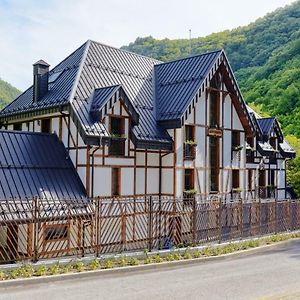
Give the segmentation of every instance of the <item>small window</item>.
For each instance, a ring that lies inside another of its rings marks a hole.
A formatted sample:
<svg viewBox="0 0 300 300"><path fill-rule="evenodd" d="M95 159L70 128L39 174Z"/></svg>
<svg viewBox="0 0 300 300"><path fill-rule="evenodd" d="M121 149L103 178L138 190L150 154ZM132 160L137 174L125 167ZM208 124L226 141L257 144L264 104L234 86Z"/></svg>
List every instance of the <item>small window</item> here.
<svg viewBox="0 0 300 300"><path fill-rule="evenodd" d="M185 191L189 191L194 190L194 170L192 169L185 169L185 182L184 187Z"/></svg>
<svg viewBox="0 0 300 300"><path fill-rule="evenodd" d="M112 139L111 138L111 143L109 149L109 155L118 156L124 156L125 154L125 148L124 127L124 118L112 117L111 116L110 123L110 131Z"/></svg>
<svg viewBox="0 0 300 300"><path fill-rule="evenodd" d="M240 187L240 177L239 174L240 176L239 172L240 174L239 170L232 170L232 188L235 189L239 189Z"/></svg>
<svg viewBox="0 0 300 300"><path fill-rule="evenodd" d="M120 168L112 168L112 196L120 196Z"/></svg>
<svg viewBox="0 0 300 300"><path fill-rule="evenodd" d="M17 123L13 124L13 130L20 131L22 131L22 123Z"/></svg>
<svg viewBox="0 0 300 300"><path fill-rule="evenodd" d="M219 189L219 154L220 156L219 149L219 139L215 137L210 137L209 148L210 146L210 191L213 192L217 192Z"/></svg>
<svg viewBox="0 0 300 300"><path fill-rule="evenodd" d="M195 140L195 127L190 125L186 125L185 128L185 141L187 142L191 141L194 142Z"/></svg>
<svg viewBox="0 0 300 300"><path fill-rule="evenodd" d="M252 184L253 176L253 170L249 169L248 172L248 190L251 191L252 191L253 187L252 188L253 182Z"/></svg>
<svg viewBox="0 0 300 300"><path fill-rule="evenodd" d="M232 131L232 147L235 148L240 146L240 132L238 131Z"/></svg>
<svg viewBox="0 0 300 300"><path fill-rule="evenodd" d="M269 185L273 187L275 186L275 170L270 170L270 184Z"/></svg>
<svg viewBox="0 0 300 300"><path fill-rule="evenodd" d="M277 149L276 144L276 137L271 137L269 140L269 142L273 149L276 150Z"/></svg>
<svg viewBox="0 0 300 300"><path fill-rule="evenodd" d="M41 122L41 132L44 133L51 133L51 119L49 118L45 119L42 119Z"/></svg>
<svg viewBox="0 0 300 300"><path fill-rule="evenodd" d="M68 226L66 225L52 225L50 226L46 226L45 229L45 240L49 242L50 241L55 241L64 240L68 239Z"/></svg>

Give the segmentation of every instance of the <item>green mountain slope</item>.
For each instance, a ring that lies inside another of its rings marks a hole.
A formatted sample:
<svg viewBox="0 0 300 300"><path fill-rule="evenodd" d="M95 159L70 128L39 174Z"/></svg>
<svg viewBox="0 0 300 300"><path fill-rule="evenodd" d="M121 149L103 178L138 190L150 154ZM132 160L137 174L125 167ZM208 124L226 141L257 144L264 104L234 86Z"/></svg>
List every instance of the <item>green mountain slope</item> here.
<svg viewBox="0 0 300 300"><path fill-rule="evenodd" d="M300 3L299 0L290 5L279 9L254 22L247 26L212 34L205 37L192 39L192 45L191 54L193 55L221 48L225 49L246 100L263 113L277 116L282 125L284 133L293 134L300 138L300 124L299 120L300 114ZM125 49L165 61L188 56L190 52L189 41L185 39L169 40L170 39L157 40L151 37L137 38L135 42L123 47Z"/></svg>
<svg viewBox="0 0 300 300"><path fill-rule="evenodd" d="M2 108L16 97L21 93L20 91L8 83L0 79L0 109Z"/></svg>

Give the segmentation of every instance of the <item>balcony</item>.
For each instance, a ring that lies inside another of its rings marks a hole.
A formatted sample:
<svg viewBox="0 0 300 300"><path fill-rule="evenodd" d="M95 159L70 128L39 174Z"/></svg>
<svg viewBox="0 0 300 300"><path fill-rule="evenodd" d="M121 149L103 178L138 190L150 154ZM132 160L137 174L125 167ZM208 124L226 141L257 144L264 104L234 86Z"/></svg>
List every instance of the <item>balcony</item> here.
<svg viewBox="0 0 300 300"><path fill-rule="evenodd" d="M185 142L184 145L184 160L194 160L196 156L196 150L197 144L194 142Z"/></svg>
<svg viewBox="0 0 300 300"><path fill-rule="evenodd" d="M268 186L262 187L260 186L258 189L258 197L262 199L275 199L276 197L276 186L271 186L272 185Z"/></svg>

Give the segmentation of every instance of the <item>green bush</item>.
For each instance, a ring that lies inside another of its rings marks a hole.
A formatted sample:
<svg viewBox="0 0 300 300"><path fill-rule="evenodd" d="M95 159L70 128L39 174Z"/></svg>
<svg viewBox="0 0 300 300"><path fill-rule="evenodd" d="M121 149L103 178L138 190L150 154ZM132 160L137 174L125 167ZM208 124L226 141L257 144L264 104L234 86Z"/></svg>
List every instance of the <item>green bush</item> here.
<svg viewBox="0 0 300 300"><path fill-rule="evenodd" d="M84 263L82 261L78 261L73 264L73 269L77 271L78 272L83 272L84 270Z"/></svg>
<svg viewBox="0 0 300 300"><path fill-rule="evenodd" d="M125 256L121 256L118 261L118 265L121 267L123 267L127 266L127 262L128 264L127 259Z"/></svg>
<svg viewBox="0 0 300 300"><path fill-rule="evenodd" d="M36 275L34 276L45 276L47 273L47 267L44 265L39 266L37 269L36 269L34 274Z"/></svg>
<svg viewBox="0 0 300 300"><path fill-rule="evenodd" d="M103 264L103 268L106 269L110 269L114 267L114 261L112 260L105 260Z"/></svg>
<svg viewBox="0 0 300 300"><path fill-rule="evenodd" d="M99 268L100 268L100 263L98 259L93 259L88 265L88 269L91 270L95 270Z"/></svg>
<svg viewBox="0 0 300 300"><path fill-rule="evenodd" d="M140 264L139 263L138 259L134 257L131 257L128 261L128 265L133 266Z"/></svg>
<svg viewBox="0 0 300 300"><path fill-rule="evenodd" d="M157 254L152 257L153 261L153 262L158 263L159 263L163 262L163 258L158 254Z"/></svg>

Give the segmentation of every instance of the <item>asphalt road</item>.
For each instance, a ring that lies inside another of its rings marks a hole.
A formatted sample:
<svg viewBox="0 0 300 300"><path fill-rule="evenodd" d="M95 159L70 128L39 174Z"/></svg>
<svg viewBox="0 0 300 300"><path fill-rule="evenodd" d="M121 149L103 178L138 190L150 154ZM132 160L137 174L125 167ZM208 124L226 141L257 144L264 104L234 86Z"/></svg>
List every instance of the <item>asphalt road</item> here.
<svg viewBox="0 0 300 300"><path fill-rule="evenodd" d="M12 288L0 288L0 299L13 300L48 300L107 299L139 300L150 299L211 299L262 299L266 300L275 299L300 299L300 240L294 240L278 247L242 257L228 257L224 260L212 261L185 266L179 266L155 270L140 271L130 273L109 275L92 278L65 280L53 283L37 284Z"/></svg>

